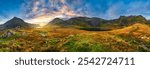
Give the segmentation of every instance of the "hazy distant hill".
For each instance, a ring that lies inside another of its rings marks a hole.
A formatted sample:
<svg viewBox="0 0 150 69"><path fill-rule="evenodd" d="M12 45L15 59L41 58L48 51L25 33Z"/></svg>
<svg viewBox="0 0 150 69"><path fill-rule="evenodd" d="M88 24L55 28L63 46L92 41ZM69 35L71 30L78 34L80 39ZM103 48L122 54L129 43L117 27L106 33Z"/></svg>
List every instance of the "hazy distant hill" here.
<svg viewBox="0 0 150 69"><path fill-rule="evenodd" d="M10 29L19 27L20 28L33 28L38 26L40 25L32 24L28 23L21 19L16 17L13 18L0 26L2 27L0 29Z"/></svg>

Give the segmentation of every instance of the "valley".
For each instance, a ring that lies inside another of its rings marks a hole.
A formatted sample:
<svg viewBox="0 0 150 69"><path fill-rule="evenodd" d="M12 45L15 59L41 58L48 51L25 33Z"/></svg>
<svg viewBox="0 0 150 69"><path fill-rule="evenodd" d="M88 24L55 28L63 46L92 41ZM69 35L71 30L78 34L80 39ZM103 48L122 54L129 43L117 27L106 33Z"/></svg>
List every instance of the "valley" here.
<svg viewBox="0 0 150 69"><path fill-rule="evenodd" d="M54 27L48 28L44 28L26 29L21 29L17 30L15 29L11 29L12 35L6 37L0 38L0 51L20 52L143 52L150 51L150 27L144 24L135 23L134 25L120 29L108 31L90 31L82 30L71 28ZM4 33L8 33L5 31L9 31L11 30L0 31L0 35L4 35Z"/></svg>
<svg viewBox="0 0 150 69"><path fill-rule="evenodd" d="M57 19L55 20L57 21L51 21L56 24L51 23L47 25L42 28L33 28L30 23L26 23L18 18L14 18L3 25L7 25L0 31L0 51L3 52L149 52L150 50L150 26L146 20L142 17L135 17L131 16L133 17L127 17L121 18L117 20L106 21L105 25L101 23L105 21L102 21L96 23L98 24L94 26L89 24L91 21L86 21L86 19L81 20L75 20L64 23L64 21ZM69 23L74 23L70 25ZM61 24L58 22L62 22ZM123 22L127 22L127 24L125 23ZM39 25L35 25L33 26L37 26ZM79 24L82 23L82 25ZM135 20L134 22L132 21ZM16 23L17 20L17 25ZM14 26L11 25L13 24ZM100 26L97 25L99 24Z"/></svg>

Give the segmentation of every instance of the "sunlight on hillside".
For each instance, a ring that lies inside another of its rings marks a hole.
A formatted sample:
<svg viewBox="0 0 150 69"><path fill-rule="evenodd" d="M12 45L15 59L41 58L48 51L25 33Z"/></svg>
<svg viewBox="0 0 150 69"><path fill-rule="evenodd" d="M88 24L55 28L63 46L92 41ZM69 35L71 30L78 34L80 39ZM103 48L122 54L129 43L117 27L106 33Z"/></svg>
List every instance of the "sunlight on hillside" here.
<svg viewBox="0 0 150 69"><path fill-rule="evenodd" d="M11 30L15 33L14 34L6 38L0 38L0 43L1 47L0 51L54 51L52 52L57 51L68 52L66 51L75 52L83 52L90 51L97 52L95 51L102 52L108 52L106 51L113 52L129 52L146 51L150 51L150 27L146 25L137 23L131 26L116 30L108 31L89 31L81 30L73 28L66 28L55 26L54 26L47 28L43 28L27 29L18 30L20 31L13 29L15 30ZM0 35L2 35L7 32L0 32Z"/></svg>

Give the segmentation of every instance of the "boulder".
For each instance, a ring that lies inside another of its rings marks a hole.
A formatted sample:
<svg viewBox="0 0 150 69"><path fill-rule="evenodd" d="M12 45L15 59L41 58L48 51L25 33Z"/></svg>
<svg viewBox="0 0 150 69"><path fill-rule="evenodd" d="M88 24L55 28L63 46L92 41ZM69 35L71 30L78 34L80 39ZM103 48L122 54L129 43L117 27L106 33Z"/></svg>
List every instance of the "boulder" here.
<svg viewBox="0 0 150 69"><path fill-rule="evenodd" d="M2 34L1 38L7 38L13 35L15 35L15 32L10 30L7 31L3 34Z"/></svg>

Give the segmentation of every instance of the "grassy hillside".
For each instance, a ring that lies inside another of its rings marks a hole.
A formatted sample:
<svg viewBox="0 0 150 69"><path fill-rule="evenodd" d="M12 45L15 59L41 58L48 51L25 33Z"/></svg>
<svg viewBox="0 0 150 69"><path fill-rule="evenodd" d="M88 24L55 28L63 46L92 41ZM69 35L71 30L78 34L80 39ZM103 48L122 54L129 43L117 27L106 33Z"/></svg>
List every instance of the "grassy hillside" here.
<svg viewBox="0 0 150 69"><path fill-rule="evenodd" d="M109 31L89 31L71 28L64 28L56 26L51 26L50 28L46 28L28 29L19 29L21 30L12 29L10 30L14 32L14 34L8 37L4 38L1 37L0 40L0 51L9 51L16 52L20 51L25 52L39 52L37 51L44 52L60 52L58 51L65 52L141 52L150 51L150 28L149 26L144 24L136 23L136 24L120 29L113 30ZM0 34L1 36L5 34L7 30L3 31L1 31Z"/></svg>

